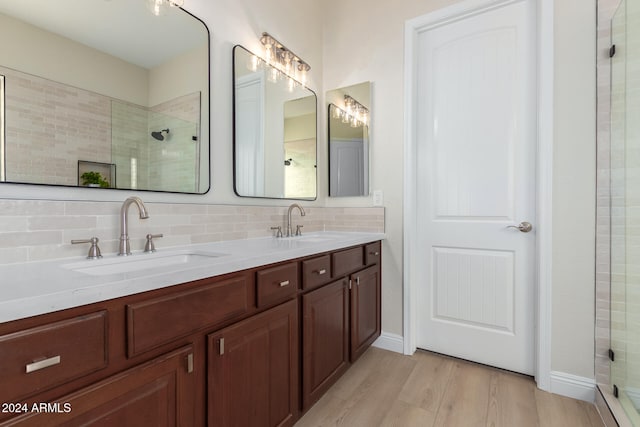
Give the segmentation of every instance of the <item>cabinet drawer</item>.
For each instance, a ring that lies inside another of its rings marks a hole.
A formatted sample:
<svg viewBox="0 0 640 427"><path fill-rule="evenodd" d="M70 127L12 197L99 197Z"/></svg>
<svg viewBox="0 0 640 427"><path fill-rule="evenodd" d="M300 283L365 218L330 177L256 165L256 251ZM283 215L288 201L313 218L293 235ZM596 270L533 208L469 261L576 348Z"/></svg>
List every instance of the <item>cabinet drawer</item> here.
<svg viewBox="0 0 640 427"><path fill-rule="evenodd" d="M298 267L297 263L289 263L287 264L278 266L262 270L257 272L257 307L263 307L268 306L278 302L284 301L296 295L298 288Z"/></svg>
<svg viewBox="0 0 640 427"><path fill-rule="evenodd" d="M91 373L107 366L107 314L105 310L88 315L74 318L0 336L0 384L10 385L0 387L0 402L9 402L21 397L39 392Z"/></svg>
<svg viewBox="0 0 640 427"><path fill-rule="evenodd" d="M381 242L374 242L376 243L367 244L365 247L365 264L367 266L379 263L381 258Z"/></svg>
<svg viewBox="0 0 640 427"><path fill-rule="evenodd" d="M308 260L302 262L302 288L305 290L309 290L328 283L331 279L331 264L329 255L326 255Z"/></svg>
<svg viewBox="0 0 640 427"><path fill-rule="evenodd" d="M363 265L363 250L361 246L349 249L330 254L332 257L333 277L340 277L360 269Z"/></svg>
<svg viewBox="0 0 640 427"><path fill-rule="evenodd" d="M254 294L253 283L249 274L205 284L198 288L137 303L127 305L127 328L128 356L131 357L167 343L205 327L210 327L243 315L251 309Z"/></svg>

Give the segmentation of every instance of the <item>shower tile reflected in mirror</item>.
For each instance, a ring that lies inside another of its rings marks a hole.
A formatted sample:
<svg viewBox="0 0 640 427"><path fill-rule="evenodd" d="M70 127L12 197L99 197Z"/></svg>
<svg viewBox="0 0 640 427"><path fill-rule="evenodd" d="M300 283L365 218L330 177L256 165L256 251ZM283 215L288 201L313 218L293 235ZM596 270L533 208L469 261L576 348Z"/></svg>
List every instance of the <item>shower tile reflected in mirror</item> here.
<svg viewBox="0 0 640 427"><path fill-rule="evenodd" d="M196 192L199 186L199 175L200 153L198 141L198 129L200 94L194 93L162 104L151 109L151 110L119 101L112 101L112 134L111 157L117 166L118 188L140 189L191 193Z"/></svg>
<svg viewBox="0 0 640 427"><path fill-rule="evenodd" d="M329 187L329 197L356 197L369 195L369 168L370 140L369 128L371 120L371 82L366 82L329 91L326 96L328 107Z"/></svg>
<svg viewBox="0 0 640 427"><path fill-rule="evenodd" d="M116 188L172 192L205 193L209 186L209 33L203 22L181 8L168 8L163 16L153 16L142 1L94 2L31 0L0 0L0 40L20 40L20 49L0 49L0 74L5 78L5 114L0 121L6 127L4 146L0 148L0 182L78 186L79 161L116 165ZM163 141L152 137L158 131ZM64 58L53 63L50 58Z"/></svg>

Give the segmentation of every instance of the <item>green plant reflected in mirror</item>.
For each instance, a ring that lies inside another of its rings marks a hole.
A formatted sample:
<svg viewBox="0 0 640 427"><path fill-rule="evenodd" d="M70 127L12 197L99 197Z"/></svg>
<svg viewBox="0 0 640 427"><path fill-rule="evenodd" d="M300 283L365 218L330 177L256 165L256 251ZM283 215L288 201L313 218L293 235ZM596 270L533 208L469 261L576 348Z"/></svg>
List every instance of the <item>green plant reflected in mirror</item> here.
<svg viewBox="0 0 640 427"><path fill-rule="evenodd" d="M316 173L317 149L316 145L317 99L314 92L286 77L241 46L235 46L233 51L234 59L234 190L238 196L247 197L312 200L316 198Z"/></svg>
<svg viewBox="0 0 640 427"><path fill-rule="evenodd" d="M202 21L178 7L166 7L159 16L153 16L144 1L26 0L0 0L0 39L14 42L0 43L0 91L4 92L4 103L0 103L0 130L4 127L4 140L0 137L0 182L20 183L205 194L209 188L209 31ZM107 178L105 170L80 170L84 164L107 165L112 176ZM95 182L95 175L82 175L88 172L100 173L104 181Z"/></svg>

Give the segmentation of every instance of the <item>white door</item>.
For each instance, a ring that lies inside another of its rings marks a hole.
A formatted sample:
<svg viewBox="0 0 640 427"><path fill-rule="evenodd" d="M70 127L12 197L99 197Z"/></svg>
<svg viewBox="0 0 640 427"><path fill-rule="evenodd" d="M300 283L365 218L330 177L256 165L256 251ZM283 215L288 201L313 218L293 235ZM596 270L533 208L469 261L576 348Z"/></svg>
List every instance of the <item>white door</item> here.
<svg viewBox="0 0 640 427"><path fill-rule="evenodd" d="M265 179L264 172L264 73L253 73L238 78L235 90L235 102L236 108L235 117L236 121L235 126L236 161L235 168L235 189L238 194L249 196L264 196Z"/></svg>
<svg viewBox="0 0 640 427"><path fill-rule="evenodd" d="M329 145L330 167L330 188L331 196L341 197L346 196L359 196L364 194L364 178L365 174L364 167L365 163L364 146L364 139L348 139L332 138Z"/></svg>
<svg viewBox="0 0 640 427"><path fill-rule="evenodd" d="M419 266L416 343L418 347L527 374L534 374L534 303L536 108L535 10L532 0L521 0L428 30L418 36L416 131L418 148L417 197ZM530 222L534 229L528 233L509 226Z"/></svg>

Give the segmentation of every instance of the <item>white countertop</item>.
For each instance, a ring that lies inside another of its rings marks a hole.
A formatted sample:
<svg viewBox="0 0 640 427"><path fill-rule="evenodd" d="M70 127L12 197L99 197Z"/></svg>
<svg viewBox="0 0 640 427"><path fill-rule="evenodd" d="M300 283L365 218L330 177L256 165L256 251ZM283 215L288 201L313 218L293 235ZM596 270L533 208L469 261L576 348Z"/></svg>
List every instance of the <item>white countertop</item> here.
<svg viewBox="0 0 640 427"><path fill-rule="evenodd" d="M384 233L320 232L292 238L262 238L211 243L159 249L154 254L135 253L128 257L106 256L99 260L88 260L82 257L62 259L44 262L33 262L0 266L0 323L121 297L200 279L216 276L274 263L385 239ZM118 273L108 273L109 265L142 261L160 265L133 271ZM179 259L181 254L195 258L195 262L164 265L156 259ZM99 271L87 274L85 266L90 270L94 267L105 266L107 273Z"/></svg>

